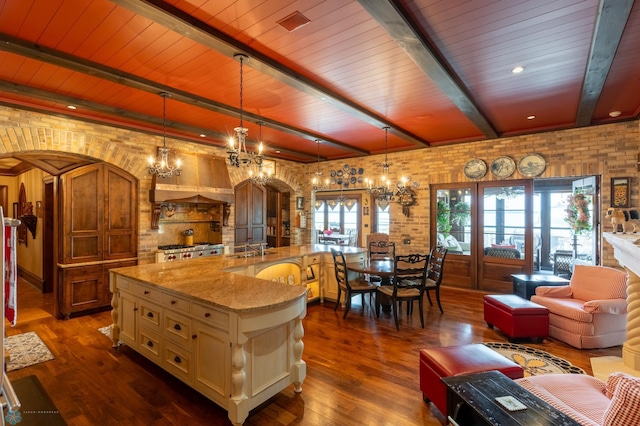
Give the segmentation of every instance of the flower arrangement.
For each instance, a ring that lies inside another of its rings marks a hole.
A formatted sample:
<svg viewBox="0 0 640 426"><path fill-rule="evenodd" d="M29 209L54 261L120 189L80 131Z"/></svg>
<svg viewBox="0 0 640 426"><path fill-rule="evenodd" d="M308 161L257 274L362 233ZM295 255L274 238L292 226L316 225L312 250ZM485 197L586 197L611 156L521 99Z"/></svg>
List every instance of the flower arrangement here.
<svg viewBox="0 0 640 426"><path fill-rule="evenodd" d="M577 192L568 197L568 205L566 212L565 222L569 224L574 233L578 235L589 232L592 228L588 206L590 201L583 193Z"/></svg>

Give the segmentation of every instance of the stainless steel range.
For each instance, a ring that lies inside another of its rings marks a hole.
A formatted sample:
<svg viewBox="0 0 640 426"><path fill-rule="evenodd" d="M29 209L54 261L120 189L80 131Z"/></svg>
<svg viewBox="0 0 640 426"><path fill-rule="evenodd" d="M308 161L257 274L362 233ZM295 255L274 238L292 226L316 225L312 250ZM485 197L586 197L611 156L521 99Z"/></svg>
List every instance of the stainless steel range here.
<svg viewBox="0 0 640 426"><path fill-rule="evenodd" d="M179 244L158 246L158 249L156 253L156 263L168 262L178 260L185 260L211 256L223 255L224 249L224 244L215 244L204 242L200 243L194 243L194 246Z"/></svg>

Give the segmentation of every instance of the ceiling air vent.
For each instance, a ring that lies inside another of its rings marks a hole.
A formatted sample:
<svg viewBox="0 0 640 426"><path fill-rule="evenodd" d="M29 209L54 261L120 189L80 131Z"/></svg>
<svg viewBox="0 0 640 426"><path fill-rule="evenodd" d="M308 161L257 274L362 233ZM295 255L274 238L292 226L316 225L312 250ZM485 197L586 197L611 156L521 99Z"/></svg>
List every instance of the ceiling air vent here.
<svg viewBox="0 0 640 426"><path fill-rule="evenodd" d="M288 31L291 32L305 25L311 21L303 15L298 11L293 13L277 22L280 25Z"/></svg>

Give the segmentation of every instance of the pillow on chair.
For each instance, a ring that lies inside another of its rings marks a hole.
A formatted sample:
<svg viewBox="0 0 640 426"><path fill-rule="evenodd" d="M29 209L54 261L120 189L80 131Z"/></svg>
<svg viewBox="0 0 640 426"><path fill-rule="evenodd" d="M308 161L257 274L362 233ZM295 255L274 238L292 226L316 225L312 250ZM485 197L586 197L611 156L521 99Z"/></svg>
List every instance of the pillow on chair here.
<svg viewBox="0 0 640 426"><path fill-rule="evenodd" d="M627 274L619 270L612 268L599 266L597 267L581 265L575 265L573 275L570 283L573 293L573 298L584 301L604 299L614 299L619 298L626 299Z"/></svg>
<svg viewBox="0 0 640 426"><path fill-rule="evenodd" d="M614 383L615 387L611 403L603 415L603 426L619 426L636 425L640 424L640 379L623 373L612 373L607 380L607 385L605 390L608 396Z"/></svg>

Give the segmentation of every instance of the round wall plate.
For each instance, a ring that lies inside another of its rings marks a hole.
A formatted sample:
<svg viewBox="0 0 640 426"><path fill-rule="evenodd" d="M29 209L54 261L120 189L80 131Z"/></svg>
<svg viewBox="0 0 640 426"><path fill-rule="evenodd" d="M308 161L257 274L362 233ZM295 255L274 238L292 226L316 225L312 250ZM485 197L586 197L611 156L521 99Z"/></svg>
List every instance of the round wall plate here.
<svg viewBox="0 0 640 426"><path fill-rule="evenodd" d="M516 168L514 160L507 156L502 156L493 160L491 164L491 171L494 176L498 178L506 178L510 176L514 173Z"/></svg>
<svg viewBox="0 0 640 426"><path fill-rule="evenodd" d="M487 169L487 165L483 160L479 159L471 159L464 167L464 173L467 178L472 179L479 179L486 175Z"/></svg>
<svg viewBox="0 0 640 426"><path fill-rule="evenodd" d="M525 176L530 177L534 177L540 175L545 170L546 164L545 159L540 155L535 153L531 153L524 156L519 160L517 168L520 173Z"/></svg>

